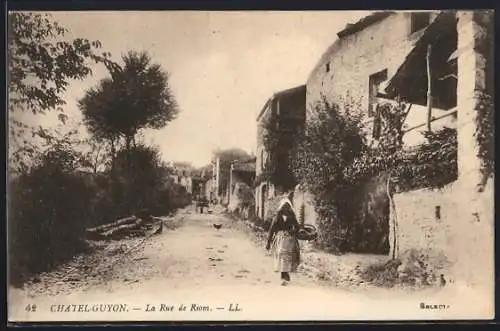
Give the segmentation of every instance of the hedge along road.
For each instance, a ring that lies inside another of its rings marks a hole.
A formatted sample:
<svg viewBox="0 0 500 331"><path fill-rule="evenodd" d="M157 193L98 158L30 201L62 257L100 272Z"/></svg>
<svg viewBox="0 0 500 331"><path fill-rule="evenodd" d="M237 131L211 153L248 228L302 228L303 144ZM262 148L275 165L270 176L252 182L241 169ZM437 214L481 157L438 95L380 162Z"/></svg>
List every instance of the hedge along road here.
<svg viewBox="0 0 500 331"><path fill-rule="evenodd" d="M98 283L79 291L52 296L42 295L28 297L26 290L11 291L9 303L9 319L32 321L71 321L87 320L100 321L141 320L288 320L388 319L395 315L408 318L409 313L412 319L450 317L442 310L433 310L423 314L419 307L423 295L396 294L397 300L387 301L387 291L363 292L350 292L323 285L301 273L292 274L292 282L287 286L281 286L279 274L274 271L272 256L257 244L229 218L219 213L209 214L196 214L193 209L187 209L178 214L181 226L172 230L165 228L163 232L148 239L140 249L110 266L112 274ZM214 227L213 223L223 224L219 230Z"/></svg>

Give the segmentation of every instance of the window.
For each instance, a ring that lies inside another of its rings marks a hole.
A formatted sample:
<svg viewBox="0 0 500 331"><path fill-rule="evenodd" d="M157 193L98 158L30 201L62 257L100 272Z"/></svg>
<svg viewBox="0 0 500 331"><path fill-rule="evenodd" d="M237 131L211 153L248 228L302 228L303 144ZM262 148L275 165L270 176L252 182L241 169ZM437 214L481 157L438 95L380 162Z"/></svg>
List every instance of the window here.
<svg viewBox="0 0 500 331"><path fill-rule="evenodd" d="M412 13L411 16L411 33L417 32L418 31L424 28L429 25L430 21L430 13L423 12L419 12L417 13Z"/></svg>
<svg viewBox="0 0 500 331"><path fill-rule="evenodd" d="M330 62L327 62L326 65L326 71L327 73L330 72Z"/></svg>
<svg viewBox="0 0 500 331"><path fill-rule="evenodd" d="M387 80L387 69L378 72L369 76L369 104L368 115L371 117L375 115L375 109L377 101L377 95L381 92L381 88L385 85L382 84Z"/></svg>

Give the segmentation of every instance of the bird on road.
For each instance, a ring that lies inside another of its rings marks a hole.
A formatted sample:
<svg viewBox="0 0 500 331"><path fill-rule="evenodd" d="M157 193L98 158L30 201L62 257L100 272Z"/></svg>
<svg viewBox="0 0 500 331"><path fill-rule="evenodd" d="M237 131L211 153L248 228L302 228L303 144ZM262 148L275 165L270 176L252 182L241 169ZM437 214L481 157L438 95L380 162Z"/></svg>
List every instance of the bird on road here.
<svg viewBox="0 0 500 331"><path fill-rule="evenodd" d="M441 274L440 277L440 286L443 287L446 285L446 281L443 274Z"/></svg>
<svg viewBox="0 0 500 331"><path fill-rule="evenodd" d="M154 234L161 234L163 230L163 222L164 221L160 222L160 224L159 228L155 230Z"/></svg>
<svg viewBox="0 0 500 331"><path fill-rule="evenodd" d="M222 227L222 224L218 223L213 223L213 227L218 230Z"/></svg>

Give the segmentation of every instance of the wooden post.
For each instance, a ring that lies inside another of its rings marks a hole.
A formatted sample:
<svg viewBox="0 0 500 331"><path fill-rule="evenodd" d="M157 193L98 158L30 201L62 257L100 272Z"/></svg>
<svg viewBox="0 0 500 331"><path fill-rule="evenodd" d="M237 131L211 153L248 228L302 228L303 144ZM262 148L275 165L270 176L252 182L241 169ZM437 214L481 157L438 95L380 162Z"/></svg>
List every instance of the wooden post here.
<svg viewBox="0 0 500 331"><path fill-rule="evenodd" d="M427 70L427 79L428 83L427 90L427 132L431 132L432 109L432 79L430 62L431 52L431 45L429 44L427 48L426 60Z"/></svg>

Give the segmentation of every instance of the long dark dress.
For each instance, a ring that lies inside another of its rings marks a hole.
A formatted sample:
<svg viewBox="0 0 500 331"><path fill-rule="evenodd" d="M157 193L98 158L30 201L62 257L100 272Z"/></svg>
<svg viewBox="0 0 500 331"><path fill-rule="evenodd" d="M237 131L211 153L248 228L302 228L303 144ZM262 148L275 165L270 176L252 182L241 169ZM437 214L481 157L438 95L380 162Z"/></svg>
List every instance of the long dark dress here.
<svg viewBox="0 0 500 331"><path fill-rule="evenodd" d="M270 228L268 238L268 246L270 246L274 257L275 267L276 271L283 272L296 272L297 268L300 263L300 249L298 241L296 237L296 233L299 227L296 217L289 216L285 222L280 212L273 221Z"/></svg>

